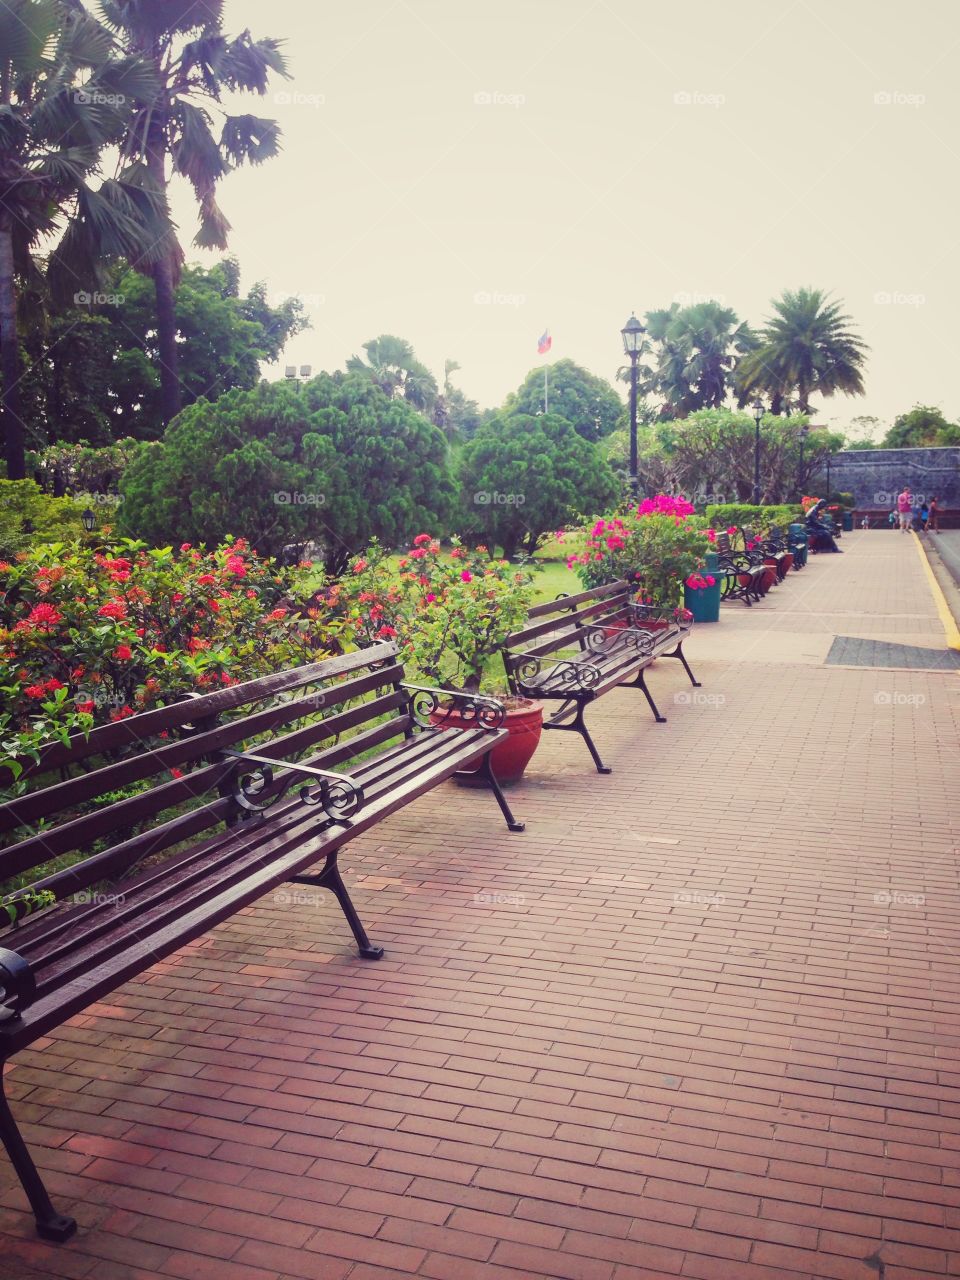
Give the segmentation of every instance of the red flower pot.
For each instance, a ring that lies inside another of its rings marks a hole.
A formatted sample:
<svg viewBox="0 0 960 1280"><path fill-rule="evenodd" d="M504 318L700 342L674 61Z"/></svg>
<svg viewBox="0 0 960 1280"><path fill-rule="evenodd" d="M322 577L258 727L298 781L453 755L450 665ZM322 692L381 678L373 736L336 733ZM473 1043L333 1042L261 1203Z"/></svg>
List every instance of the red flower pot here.
<svg viewBox="0 0 960 1280"><path fill-rule="evenodd" d="M498 743L491 753L491 761L494 773L501 785L519 781L539 742L542 732L543 713L541 704L531 699L513 696L500 698L508 709L502 726L509 731L509 737ZM475 719L464 717L453 708L449 713L440 711L431 715L431 721L444 727L468 729L476 727ZM485 785L483 778L478 776L482 765L481 761L455 774L458 781L467 785Z"/></svg>

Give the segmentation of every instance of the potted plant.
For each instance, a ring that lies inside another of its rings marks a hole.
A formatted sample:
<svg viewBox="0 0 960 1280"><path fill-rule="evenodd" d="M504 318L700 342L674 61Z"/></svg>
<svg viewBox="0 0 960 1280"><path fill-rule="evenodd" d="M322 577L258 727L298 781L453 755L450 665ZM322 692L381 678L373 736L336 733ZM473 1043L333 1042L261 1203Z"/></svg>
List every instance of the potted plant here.
<svg viewBox="0 0 960 1280"><path fill-rule="evenodd" d="M590 530L583 551L569 556L567 566L574 568L587 589L622 579L637 582L639 603L648 606L648 616L643 625L649 629L665 628L690 620L683 600L686 581L705 567L705 557L712 544L712 531L704 528L704 521L694 515L694 507L683 498L660 494L629 507L625 512L599 518Z"/></svg>
<svg viewBox="0 0 960 1280"><path fill-rule="evenodd" d="M347 637L360 644L396 638L414 670L427 684L460 692L493 695L508 708L504 724L510 734L491 754L492 767L501 784L518 781L535 750L542 732L542 707L538 702L508 694L487 669L509 633L522 625L533 595L533 575L527 567L491 558L485 546L468 549L455 537L446 551L432 535L424 533L415 538L411 549L394 561L375 543L326 596L345 620ZM435 723L450 727L474 727L475 720L444 704L431 715Z"/></svg>

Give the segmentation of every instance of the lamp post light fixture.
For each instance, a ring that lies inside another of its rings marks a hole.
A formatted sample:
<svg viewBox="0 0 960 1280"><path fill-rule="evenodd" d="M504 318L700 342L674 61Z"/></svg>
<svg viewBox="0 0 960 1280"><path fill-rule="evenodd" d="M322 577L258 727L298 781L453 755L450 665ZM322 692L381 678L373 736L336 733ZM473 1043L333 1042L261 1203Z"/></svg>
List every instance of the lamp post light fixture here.
<svg viewBox="0 0 960 1280"><path fill-rule="evenodd" d="M83 527L87 533L92 533L96 525L96 515L94 511L88 507L81 513L81 520Z"/></svg>
<svg viewBox="0 0 960 1280"><path fill-rule="evenodd" d="M298 387L311 378L312 374L312 365L301 365L298 370L297 366L293 365L285 366L284 375L285 380L291 382L295 383Z"/></svg>
<svg viewBox="0 0 960 1280"><path fill-rule="evenodd" d="M761 424L765 409L762 399L758 396L753 404L755 427L754 456L754 476L752 500L754 506L760 506L760 447L761 441L760 432Z"/></svg>
<svg viewBox="0 0 960 1280"><path fill-rule="evenodd" d="M645 330L633 312L621 331L624 351L631 361L630 394L630 446L629 481L631 498L636 499L639 495L637 434L638 359L641 353Z"/></svg>

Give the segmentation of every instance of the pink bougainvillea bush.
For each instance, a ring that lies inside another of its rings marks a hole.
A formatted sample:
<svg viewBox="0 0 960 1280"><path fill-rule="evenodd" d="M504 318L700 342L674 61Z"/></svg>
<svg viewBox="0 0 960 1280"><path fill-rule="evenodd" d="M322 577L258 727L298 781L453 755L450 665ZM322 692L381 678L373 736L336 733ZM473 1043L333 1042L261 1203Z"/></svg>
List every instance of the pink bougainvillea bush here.
<svg viewBox="0 0 960 1280"><path fill-rule="evenodd" d="M624 578L637 582L641 600L668 610L680 606L684 583L705 566L704 557L715 536L695 514L693 505L681 496L660 494L631 506L624 512L601 517L588 529L584 550L569 557L568 565L576 570L585 587L590 588Z"/></svg>
<svg viewBox="0 0 960 1280"><path fill-rule="evenodd" d="M304 571L278 569L238 539L211 551L190 547L152 549L131 540L101 551L79 545L38 545L0 564L0 766L18 775L17 756L34 757L44 743L152 708L188 691L204 692L316 657L312 622L294 608Z"/></svg>

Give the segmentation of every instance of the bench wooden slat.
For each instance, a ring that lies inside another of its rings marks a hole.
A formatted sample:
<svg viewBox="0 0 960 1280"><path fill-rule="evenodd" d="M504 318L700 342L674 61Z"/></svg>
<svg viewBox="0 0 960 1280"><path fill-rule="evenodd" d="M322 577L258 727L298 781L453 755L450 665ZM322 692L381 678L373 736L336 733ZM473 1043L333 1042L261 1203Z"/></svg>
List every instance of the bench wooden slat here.
<svg viewBox="0 0 960 1280"><path fill-rule="evenodd" d="M149 711L94 729L86 739L82 734L72 736L68 745L55 742L42 751L37 762L25 757L20 760L24 779L127 746L135 747L161 731L193 723L211 716L218 716L252 701L261 701L321 680L333 679L364 666L394 658L399 650L393 642L386 642L364 649L228 687ZM14 780L9 772L0 770L0 785L8 785Z"/></svg>
<svg viewBox="0 0 960 1280"><path fill-rule="evenodd" d="M192 737L163 744L141 753L16 798L0 805L0 833L58 814L94 795L112 792L156 774L181 767L240 741L252 741L258 734L268 732L315 712L298 705L309 699L299 698L289 703L277 704L243 718L227 721ZM404 668L395 665L323 691L334 706L334 694L350 697L361 696L382 686L399 682ZM332 727L336 721L331 717L327 721Z"/></svg>

